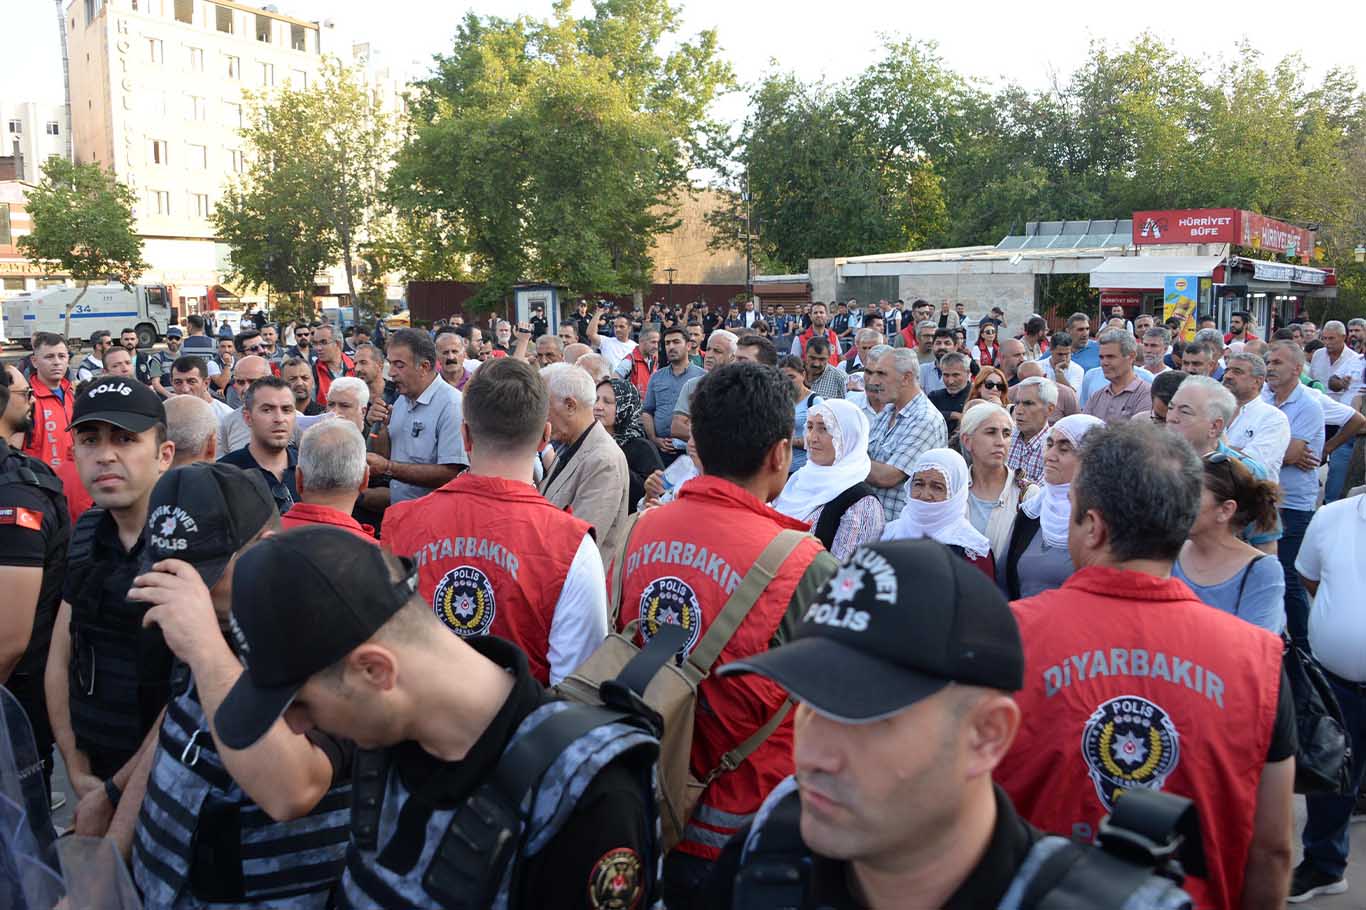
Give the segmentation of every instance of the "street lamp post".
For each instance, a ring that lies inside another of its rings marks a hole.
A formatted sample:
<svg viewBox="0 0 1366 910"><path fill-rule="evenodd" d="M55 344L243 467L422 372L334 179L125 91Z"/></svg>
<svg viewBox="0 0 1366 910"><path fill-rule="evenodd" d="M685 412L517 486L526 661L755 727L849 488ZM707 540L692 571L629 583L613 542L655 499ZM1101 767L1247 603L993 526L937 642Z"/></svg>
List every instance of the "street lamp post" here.
<svg viewBox="0 0 1366 910"><path fill-rule="evenodd" d="M667 300L667 305L670 310L672 309L672 289L674 281L674 277L677 269L673 267L669 267L663 270L666 274L668 283Z"/></svg>

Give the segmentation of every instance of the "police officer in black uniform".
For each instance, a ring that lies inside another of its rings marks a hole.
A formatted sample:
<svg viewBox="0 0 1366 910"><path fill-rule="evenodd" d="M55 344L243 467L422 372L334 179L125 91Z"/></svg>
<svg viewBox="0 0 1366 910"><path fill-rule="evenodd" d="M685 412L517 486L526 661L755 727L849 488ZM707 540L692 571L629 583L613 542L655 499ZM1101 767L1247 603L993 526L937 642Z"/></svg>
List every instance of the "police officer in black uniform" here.
<svg viewBox="0 0 1366 910"><path fill-rule="evenodd" d="M58 617L54 627L45 684L54 734L79 802L76 812L76 833L103 835L132 771L132 762L168 700L171 657L159 630L142 628L145 605L127 599L128 590L139 571L149 497L158 478L170 467L175 445L167 440L164 405L146 385L125 378L99 377L81 391L74 402L71 430L78 473L95 506L83 513L73 527Z"/></svg>
<svg viewBox="0 0 1366 910"><path fill-rule="evenodd" d="M1018 630L1008 604L989 579L933 541L902 541L859 548L816 596L789 644L723 667L721 674L756 672L784 686L797 700L794 749L795 775L774 789L752 821L729 842L694 907L781 908L939 907L957 910L1050 906L1048 894L1062 888L1076 907L1189 908L1189 898L1173 883L1137 866L1134 876L1115 873L1098 850L1043 835L1018 816L991 775L1019 729L1020 713L1010 694L1023 686L1024 658ZM1041 868L1060 871L1048 858L1085 850L1088 862L1064 863L1057 883L1023 901ZM1103 896L1117 881L1145 883L1147 898L1130 903ZM1075 875L1104 865L1100 876Z"/></svg>
<svg viewBox="0 0 1366 910"><path fill-rule="evenodd" d="M4 606L0 608L0 683L11 691L29 718L43 771L50 785L53 740L43 686L49 643L60 600L70 529L69 513L61 482L48 466L9 446L6 440L21 437L31 429L33 410L32 394L27 381L16 367L5 365L0 368L0 589Z"/></svg>
<svg viewBox="0 0 1366 910"><path fill-rule="evenodd" d="M448 634L416 590L416 570L345 530L306 526L266 539L240 556L233 580L232 630L247 669L215 714L217 737L230 748L247 748L282 716L293 732L316 727L356 741L351 835L336 903L341 908L592 908L649 907L657 875L656 821L651 782L657 739L622 714L554 700L529 674L526 657L509 642L492 636L466 640Z"/></svg>
<svg viewBox="0 0 1366 910"><path fill-rule="evenodd" d="M349 746L317 731L297 735L279 722L250 749L222 751L212 733L212 716L243 668L225 636L235 559L281 524L270 492L258 474L221 463L197 463L173 469L159 480L151 500L144 557L148 571L136 578L128 599L150 605L144 621L159 626L178 659L171 697L146 777L146 790L133 840L133 875L147 905L166 908L197 907L214 903L288 910L324 907L341 872L350 820Z"/></svg>

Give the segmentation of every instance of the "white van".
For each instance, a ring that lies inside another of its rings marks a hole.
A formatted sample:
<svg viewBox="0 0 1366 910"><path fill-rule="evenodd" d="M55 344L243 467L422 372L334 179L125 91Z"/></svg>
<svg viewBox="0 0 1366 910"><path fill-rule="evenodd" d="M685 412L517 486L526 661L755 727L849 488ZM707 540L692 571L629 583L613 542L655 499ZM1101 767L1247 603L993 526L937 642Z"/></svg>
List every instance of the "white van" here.
<svg viewBox="0 0 1366 910"><path fill-rule="evenodd" d="M71 336L77 339L89 339L95 331L107 331L116 336L122 329L131 327L137 332L139 347L151 347L164 336L171 323L170 298L165 286L109 284L89 287L71 312ZM66 308L81 292L80 287L53 287L42 291L17 295L3 303L3 329L9 340L31 348L33 335L42 331L66 335Z"/></svg>

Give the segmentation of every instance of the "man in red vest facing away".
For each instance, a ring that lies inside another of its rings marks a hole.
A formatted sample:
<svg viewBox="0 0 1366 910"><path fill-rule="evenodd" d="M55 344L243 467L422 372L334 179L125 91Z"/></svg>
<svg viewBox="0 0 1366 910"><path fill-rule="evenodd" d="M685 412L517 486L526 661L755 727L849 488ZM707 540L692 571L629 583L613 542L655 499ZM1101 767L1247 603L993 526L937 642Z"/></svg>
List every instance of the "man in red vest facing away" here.
<svg viewBox="0 0 1366 910"><path fill-rule="evenodd" d="M92 499L85 489L75 466L73 440L69 427L72 417L74 398L73 386L67 377L69 354L65 341L58 335L51 333L38 333L34 335L32 361L34 369L30 381L34 405L32 427L23 453L41 461L52 469L62 482L73 525L83 512L92 505Z"/></svg>
<svg viewBox="0 0 1366 910"><path fill-rule="evenodd" d="M690 402L692 435L704 472L683 485L672 502L644 512L613 564L612 577L621 581L621 627L639 618L641 636L647 639L664 623L680 624L689 634L684 657L695 649L762 552L786 529L807 530L807 525L776 512L767 504L783 490L787 477L794 420L790 384L772 367L740 361L713 370L700 381ZM691 771L700 781L712 778L685 829L683 840L666 860L663 883L666 905L675 906L707 875L727 840L750 819L771 789L793 771L792 724L785 692L772 681L755 676L722 679L712 676L701 682L691 755ZM838 565L813 537L801 537L735 628L713 665L746 658L787 640L819 586L834 573ZM722 770L721 758L749 740L774 718L781 718L775 729L732 770Z"/></svg>
<svg viewBox="0 0 1366 910"><path fill-rule="evenodd" d="M549 440L548 394L537 370L524 361L506 357L483 364L465 388L463 434L470 469L426 496L391 505L384 516L383 545L394 554L413 557L419 569L419 589L446 627L465 638L491 633L510 640L526 653L532 674L542 683L554 685L591 655L607 634L606 585L602 560L589 524L556 508L539 494L533 482L533 462Z"/></svg>
<svg viewBox="0 0 1366 910"><path fill-rule="evenodd" d="M833 366L839 366L841 350L839 339L835 331L827 326L828 310L824 302L813 302L809 312L811 326L794 338L790 352L794 356L805 358L806 346L810 339L818 335L826 338L830 345L829 363Z"/></svg>
<svg viewBox="0 0 1366 910"><path fill-rule="evenodd" d="M1062 587L1013 604L1025 650L1025 685L1016 696L1023 718L1021 730L995 777L1023 816L1046 832L1091 841L1120 793L1137 788L1161 789L1194 800L1199 811L1207 876L1188 878L1184 886L1199 907L1226 910L1283 906L1290 882L1295 735L1293 704L1282 669L1282 644L1276 635L1201 602L1170 570L1201 507L1202 475L1199 458L1185 440L1146 422L1117 424L1088 435L1072 487L1068 549L1076 571Z"/></svg>

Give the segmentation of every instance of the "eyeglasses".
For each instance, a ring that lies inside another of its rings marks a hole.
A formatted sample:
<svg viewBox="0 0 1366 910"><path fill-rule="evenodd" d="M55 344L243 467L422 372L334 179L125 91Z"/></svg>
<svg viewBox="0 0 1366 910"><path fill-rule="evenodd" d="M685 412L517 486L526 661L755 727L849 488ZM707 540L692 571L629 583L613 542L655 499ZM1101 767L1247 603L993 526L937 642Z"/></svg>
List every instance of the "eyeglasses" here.
<svg viewBox="0 0 1366 910"><path fill-rule="evenodd" d="M13 394L22 395L25 399L31 401L34 397L34 392L32 388L17 389L11 388L9 393Z"/></svg>

